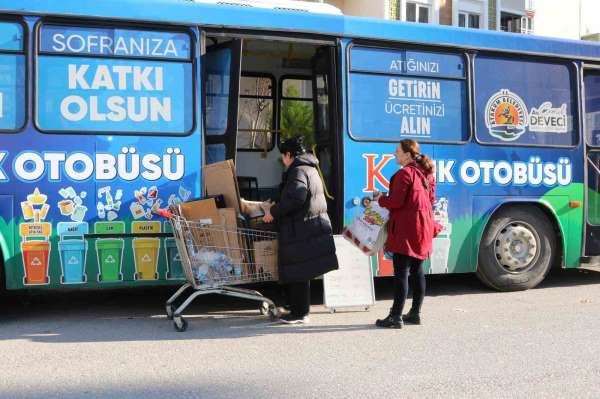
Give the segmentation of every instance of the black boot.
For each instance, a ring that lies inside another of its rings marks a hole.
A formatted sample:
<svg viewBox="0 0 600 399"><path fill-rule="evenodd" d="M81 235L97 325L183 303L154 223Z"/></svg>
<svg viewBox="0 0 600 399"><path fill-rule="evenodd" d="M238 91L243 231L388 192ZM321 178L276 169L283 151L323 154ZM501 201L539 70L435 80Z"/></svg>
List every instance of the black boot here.
<svg viewBox="0 0 600 399"><path fill-rule="evenodd" d="M421 323L420 313L419 312L412 309L409 312L402 317L403 321L408 324L420 325Z"/></svg>
<svg viewBox="0 0 600 399"><path fill-rule="evenodd" d="M403 327L403 320L401 316L395 316L390 314L384 319L378 319L375 324L377 327L388 328L392 328L399 329Z"/></svg>

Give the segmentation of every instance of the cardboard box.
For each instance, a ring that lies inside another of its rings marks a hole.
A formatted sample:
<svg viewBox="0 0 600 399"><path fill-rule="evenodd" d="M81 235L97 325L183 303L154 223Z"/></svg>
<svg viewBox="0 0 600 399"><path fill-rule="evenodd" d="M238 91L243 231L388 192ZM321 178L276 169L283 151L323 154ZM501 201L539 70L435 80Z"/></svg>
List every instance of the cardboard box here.
<svg viewBox="0 0 600 399"><path fill-rule="evenodd" d="M192 221L202 221L211 224L220 224L220 217L215 199L211 198L212 199L207 199L192 201L178 205L177 213L187 220Z"/></svg>
<svg viewBox="0 0 600 399"><path fill-rule="evenodd" d="M226 208L218 209L214 198L187 202L179 205L177 211L186 221L207 223L205 227L197 223L191 223L183 226L183 228L190 232L193 242L194 247L191 252L197 251L203 247L213 249L223 253L229 257L234 264L241 265L243 262L243 246L238 233L237 222L237 214L234 208Z"/></svg>
<svg viewBox="0 0 600 399"><path fill-rule="evenodd" d="M237 182L235 171L235 165L232 159L227 161L215 163L207 165L203 168L203 177L204 187L207 195L223 195L227 208L234 208L239 215L241 208L240 201L239 188Z"/></svg>
<svg viewBox="0 0 600 399"><path fill-rule="evenodd" d="M187 248L190 256L199 250L201 247L210 246L213 241L206 233L206 229L201 228L197 222L200 222L209 225L217 224L221 222L220 216L214 199L206 199L187 202L179 205L175 207L175 212L184 219L183 224L181 227L185 236Z"/></svg>
<svg viewBox="0 0 600 399"><path fill-rule="evenodd" d="M267 240L265 241L257 241L253 243L254 255L254 264L258 273L264 273L265 279L278 281L278 240Z"/></svg>

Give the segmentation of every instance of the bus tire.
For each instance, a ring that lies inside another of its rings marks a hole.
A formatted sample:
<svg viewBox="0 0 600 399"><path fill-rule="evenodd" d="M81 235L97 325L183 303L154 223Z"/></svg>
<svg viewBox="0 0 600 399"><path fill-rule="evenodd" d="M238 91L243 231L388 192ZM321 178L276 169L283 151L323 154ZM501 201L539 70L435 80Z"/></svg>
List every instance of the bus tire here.
<svg viewBox="0 0 600 399"><path fill-rule="evenodd" d="M478 259L477 276L486 285L493 289L501 291L517 291L533 288L543 280L551 268L553 260L557 255L557 235L550 220L539 208L532 206L510 207L501 210L493 216L486 226L480 245Z"/></svg>

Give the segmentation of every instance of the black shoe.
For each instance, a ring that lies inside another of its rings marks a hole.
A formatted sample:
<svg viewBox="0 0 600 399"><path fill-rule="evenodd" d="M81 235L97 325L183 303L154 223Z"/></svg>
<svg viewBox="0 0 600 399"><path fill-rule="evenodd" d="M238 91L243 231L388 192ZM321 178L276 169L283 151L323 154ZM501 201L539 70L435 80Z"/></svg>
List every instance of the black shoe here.
<svg viewBox="0 0 600 399"><path fill-rule="evenodd" d="M280 315L283 316L289 315L291 312L289 307L287 306L282 306L277 308Z"/></svg>
<svg viewBox="0 0 600 399"><path fill-rule="evenodd" d="M403 321L408 324L420 325L421 321L420 314L416 312L410 311L402 317Z"/></svg>
<svg viewBox="0 0 600 399"><path fill-rule="evenodd" d="M388 328L392 328L399 329L403 327L403 322L402 317L398 316L389 315L384 319L378 319L375 324L377 327Z"/></svg>

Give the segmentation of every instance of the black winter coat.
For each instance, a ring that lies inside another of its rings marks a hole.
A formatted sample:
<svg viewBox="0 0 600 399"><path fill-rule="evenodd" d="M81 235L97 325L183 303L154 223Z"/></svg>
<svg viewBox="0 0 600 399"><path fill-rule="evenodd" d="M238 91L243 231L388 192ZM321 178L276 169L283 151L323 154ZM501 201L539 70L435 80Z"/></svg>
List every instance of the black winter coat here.
<svg viewBox="0 0 600 399"><path fill-rule="evenodd" d="M271 213L278 225L279 235L278 257L280 281L284 283L306 281L338 268L335 245L333 240L331 223L327 213L327 205L321 180L317 170L318 161L312 154L304 154L296 157L284 175L282 180L280 202L271 208Z"/></svg>

